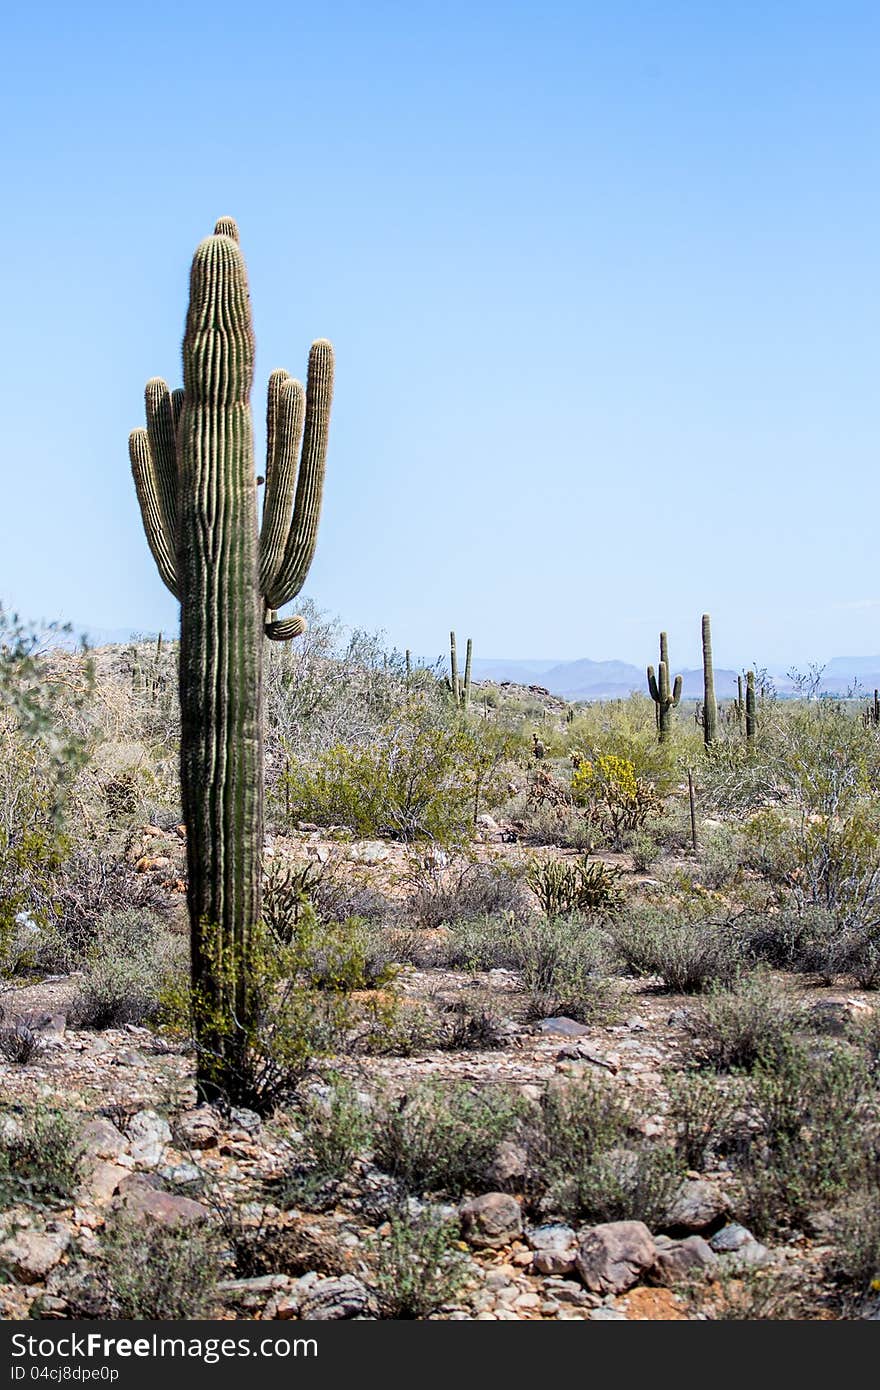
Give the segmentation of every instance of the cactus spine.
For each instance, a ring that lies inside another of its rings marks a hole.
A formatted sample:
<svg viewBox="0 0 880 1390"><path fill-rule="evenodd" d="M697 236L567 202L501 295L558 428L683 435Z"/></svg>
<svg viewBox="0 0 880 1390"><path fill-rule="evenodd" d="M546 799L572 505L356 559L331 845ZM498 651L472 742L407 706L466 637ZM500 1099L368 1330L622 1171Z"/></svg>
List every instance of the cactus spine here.
<svg viewBox="0 0 880 1390"><path fill-rule="evenodd" d="M147 539L164 583L181 601L180 677L182 802L187 831L188 890L193 982L207 1006L197 1028L199 1086L204 1094L242 1095L242 1064L251 1018L248 971L250 939L261 914L261 862L263 846L262 637L284 641L306 630L302 617L279 619L275 613L301 590L314 552L322 494L333 377L333 349L325 340L312 344L306 388L282 371L272 373L268 390L266 483L261 531L258 535L251 405L254 347L247 276L234 221L224 218L194 252L183 350L184 390L171 392L163 380L151 379L146 388L147 429L133 431L128 449Z"/></svg>
<svg viewBox="0 0 880 1390"><path fill-rule="evenodd" d="M670 691L668 638L665 632L660 633L660 659L658 671L656 675L652 664L647 667L647 677L649 692L655 703L659 742L666 741L671 731L671 710L679 705L682 686L682 677L678 674Z"/></svg>
<svg viewBox="0 0 880 1390"><path fill-rule="evenodd" d="M757 724L755 686L755 672L750 670L746 674L745 717L746 735L747 741L753 741L755 737Z"/></svg>
<svg viewBox="0 0 880 1390"><path fill-rule="evenodd" d="M717 730L717 705L715 692L710 619L710 614L703 614L702 619L702 642L704 693L702 716L702 724L705 744L708 748L716 738Z"/></svg>

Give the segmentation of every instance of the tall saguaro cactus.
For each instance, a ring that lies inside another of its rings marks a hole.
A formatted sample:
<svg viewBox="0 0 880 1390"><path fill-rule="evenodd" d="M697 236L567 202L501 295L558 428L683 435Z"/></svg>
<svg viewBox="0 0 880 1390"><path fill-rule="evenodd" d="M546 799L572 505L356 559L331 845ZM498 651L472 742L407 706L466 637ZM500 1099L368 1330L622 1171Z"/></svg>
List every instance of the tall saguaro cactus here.
<svg viewBox="0 0 880 1390"><path fill-rule="evenodd" d="M276 612L301 590L314 552L322 497L333 378L333 347L322 339L311 346L306 388L283 371L272 372L268 392L265 496L259 536L251 406L254 346L247 276L234 221L224 218L194 252L183 351L184 390L171 391L163 380L153 379L146 386L147 427L130 435L130 458L147 539L163 581L181 602L180 681L182 802L187 831L188 895L194 986L209 1006L197 1028L199 1083L205 1093L223 1090L234 1099L252 1012L249 990L249 945L261 912L261 863L263 843L262 637L284 641L306 630L301 616L278 620Z"/></svg>
<svg viewBox="0 0 880 1390"><path fill-rule="evenodd" d="M647 677L649 692L656 705L658 736L660 742L666 741L671 731L671 710L679 705L682 686L682 677L677 675L670 691L670 675L667 633L660 632L660 660L657 675L652 664L647 667Z"/></svg>
<svg viewBox="0 0 880 1390"><path fill-rule="evenodd" d="M755 679L755 671L749 670L746 674L745 717L745 728L747 740L751 742L755 739L757 725Z"/></svg>
<svg viewBox="0 0 880 1390"><path fill-rule="evenodd" d="M703 712L702 716L705 747L711 746L717 736L717 705L715 691L710 618L710 614L703 614L702 619L702 646L704 689Z"/></svg>
<svg viewBox="0 0 880 1390"><path fill-rule="evenodd" d="M467 639L464 677L462 681L459 671L457 652L456 634L453 629L450 633L450 676L449 683L454 703L462 708L467 708L470 702L471 688L472 653L473 647L472 638Z"/></svg>

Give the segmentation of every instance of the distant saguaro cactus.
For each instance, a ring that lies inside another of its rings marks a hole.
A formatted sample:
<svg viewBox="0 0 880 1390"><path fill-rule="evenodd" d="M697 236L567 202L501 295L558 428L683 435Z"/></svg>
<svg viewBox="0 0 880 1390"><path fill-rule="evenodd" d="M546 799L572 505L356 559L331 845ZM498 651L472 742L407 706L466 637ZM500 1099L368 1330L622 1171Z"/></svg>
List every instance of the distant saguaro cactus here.
<svg viewBox="0 0 880 1390"><path fill-rule="evenodd" d="M703 614L702 619L702 644L704 691L702 723L705 746L710 747L717 734L717 705L715 692L710 618L710 614Z"/></svg>
<svg viewBox="0 0 880 1390"><path fill-rule="evenodd" d="M652 664L647 667L647 677L649 692L655 703L659 741L663 742L668 738L671 731L671 710L678 706L681 697L682 679L680 675L676 676L671 691L668 648L668 638L665 632L660 633L660 659L658 671L656 675Z"/></svg>
<svg viewBox="0 0 880 1390"><path fill-rule="evenodd" d="M262 637L284 641L306 630L302 617L278 618L276 611L300 593L315 550L324 478L333 378L333 350L323 339L311 345L306 388L283 371L272 372L268 387L266 477L261 529L258 533L251 405L254 345L247 276L235 222L225 217L194 252L183 351L184 387L172 392L162 379L151 379L146 388L147 427L130 435L130 459L147 539L164 583L181 601L180 682L182 803L187 830L188 896L194 985L211 1006L197 1029L199 1087L203 1093L235 1097L242 1084L242 1059L252 1013L249 986L249 946L261 913L261 864L263 845Z"/></svg>
<svg viewBox="0 0 880 1390"><path fill-rule="evenodd" d="M745 725L746 737L749 742L755 739L757 724L755 683L755 671L749 670L746 674L745 717Z"/></svg>
<svg viewBox="0 0 880 1390"><path fill-rule="evenodd" d="M464 679L460 678L457 655L456 633L450 630L450 671L449 686L455 704L462 708L467 708L470 702L471 688L472 654L473 645L471 637L467 639Z"/></svg>

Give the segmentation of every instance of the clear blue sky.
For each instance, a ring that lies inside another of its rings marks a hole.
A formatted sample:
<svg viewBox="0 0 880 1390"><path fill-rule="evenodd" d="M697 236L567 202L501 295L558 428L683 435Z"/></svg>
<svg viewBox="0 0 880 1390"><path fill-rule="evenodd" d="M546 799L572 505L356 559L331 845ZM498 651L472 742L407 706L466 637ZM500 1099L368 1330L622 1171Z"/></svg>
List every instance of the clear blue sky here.
<svg viewBox="0 0 880 1390"><path fill-rule="evenodd" d="M880 201L880 8L874 0L595 0L293 3L13 4L5 9L0 102L4 212L0 222L2 449L0 596L30 618L61 616L102 627L173 628L177 609L158 579L143 538L127 461L127 431L141 422L143 381L159 373L177 383L189 257L220 213L237 217L250 272L258 346L258 430L267 373L280 364L300 376L312 337L329 336L337 347L337 394L320 542L306 591L323 607L430 657L444 649L451 624L484 655L652 659L659 627L668 627L679 665L697 660L701 611L713 612L717 662L773 664L880 651L878 380Z"/></svg>

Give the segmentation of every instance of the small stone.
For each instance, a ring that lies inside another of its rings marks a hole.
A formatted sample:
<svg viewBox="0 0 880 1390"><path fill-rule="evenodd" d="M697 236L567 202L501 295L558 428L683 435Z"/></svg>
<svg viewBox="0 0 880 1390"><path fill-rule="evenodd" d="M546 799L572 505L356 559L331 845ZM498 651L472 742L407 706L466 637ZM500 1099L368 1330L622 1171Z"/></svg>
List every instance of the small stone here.
<svg viewBox="0 0 880 1390"><path fill-rule="evenodd" d="M581 1232L576 1260L577 1271L587 1288L598 1293L620 1293L631 1287L654 1265L657 1253L654 1241L647 1226L639 1221L622 1221L600 1224Z"/></svg>
<svg viewBox="0 0 880 1390"><path fill-rule="evenodd" d="M546 1034L553 1034L571 1037L579 1037L588 1035L591 1030L585 1025L565 1016L557 1016L543 1019L538 1023L536 1031Z"/></svg>
<svg viewBox="0 0 880 1390"><path fill-rule="evenodd" d="M503 1140L499 1144L488 1173L489 1180L499 1187L507 1187L524 1178L528 1169L528 1155L525 1147L512 1140Z"/></svg>
<svg viewBox="0 0 880 1390"><path fill-rule="evenodd" d="M616 1309L609 1307L603 1306L592 1310L589 1314L589 1320L627 1320L625 1314Z"/></svg>
<svg viewBox="0 0 880 1390"><path fill-rule="evenodd" d="M31 1284L42 1280L59 1262L70 1243L70 1235L65 1231L42 1233L35 1231L21 1231L0 1245L0 1267L8 1269L13 1276L26 1284Z"/></svg>
<svg viewBox="0 0 880 1390"><path fill-rule="evenodd" d="M369 841L351 846L347 857L353 863L367 865L374 865L383 862L389 858L389 849L379 841Z"/></svg>
<svg viewBox="0 0 880 1390"><path fill-rule="evenodd" d="M717 1253L727 1253L737 1251L747 1244L756 1240L753 1234L745 1227L736 1223L731 1223L724 1226L709 1239L709 1246Z"/></svg>
<svg viewBox="0 0 880 1390"><path fill-rule="evenodd" d="M229 1113L229 1117L232 1124L249 1135L257 1135L260 1131L262 1122L260 1117L255 1111L242 1107L232 1107Z"/></svg>
<svg viewBox="0 0 880 1390"><path fill-rule="evenodd" d="M96 1160L88 1170L77 1191L78 1200L90 1200L99 1205L103 1205L111 1199L122 1181L130 1176L130 1170L124 1166L104 1160Z"/></svg>
<svg viewBox="0 0 880 1390"><path fill-rule="evenodd" d="M505 1246L522 1233L522 1216L520 1206L510 1194L494 1192L486 1194L466 1202L459 1209L463 1236L473 1247L491 1249Z"/></svg>

